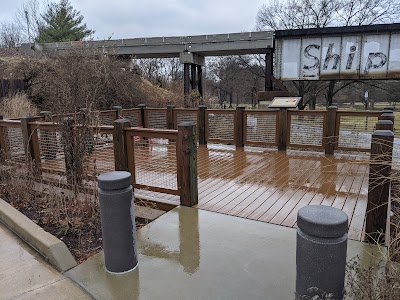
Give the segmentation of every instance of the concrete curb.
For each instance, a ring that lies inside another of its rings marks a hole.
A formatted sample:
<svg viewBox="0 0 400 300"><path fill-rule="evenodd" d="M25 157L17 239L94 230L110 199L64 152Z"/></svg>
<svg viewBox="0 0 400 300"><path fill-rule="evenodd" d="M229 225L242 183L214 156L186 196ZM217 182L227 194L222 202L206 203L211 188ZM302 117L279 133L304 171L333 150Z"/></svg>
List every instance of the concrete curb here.
<svg viewBox="0 0 400 300"><path fill-rule="evenodd" d="M51 264L61 272L68 270L77 265L77 263L65 244L65 243L49 233L45 231L39 226L5 201L0 198L0 221L37 251Z"/></svg>

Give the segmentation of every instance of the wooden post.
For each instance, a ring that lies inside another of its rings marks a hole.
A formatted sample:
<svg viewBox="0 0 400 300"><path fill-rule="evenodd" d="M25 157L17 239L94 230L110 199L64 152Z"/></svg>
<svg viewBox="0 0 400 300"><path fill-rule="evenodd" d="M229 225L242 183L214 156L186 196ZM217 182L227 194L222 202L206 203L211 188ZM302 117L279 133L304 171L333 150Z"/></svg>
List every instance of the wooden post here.
<svg viewBox="0 0 400 300"><path fill-rule="evenodd" d="M335 131L336 133L336 119L337 107L335 106L329 106L327 110L327 113L325 121L326 130L325 143L325 154L329 155L333 155L334 153L335 146L336 142Z"/></svg>
<svg viewBox="0 0 400 300"><path fill-rule="evenodd" d="M382 113L382 115L377 118L380 120L389 120L393 122L394 124L394 116L393 112L386 112Z"/></svg>
<svg viewBox="0 0 400 300"><path fill-rule="evenodd" d="M39 114L43 119L45 122L51 122L52 120L52 112L50 111L41 111L40 113L39 111Z"/></svg>
<svg viewBox="0 0 400 300"><path fill-rule="evenodd" d="M131 127L130 121L126 119L120 119L114 121L113 141L114 149L115 171L128 171L128 165L127 144L129 141L126 140L125 128Z"/></svg>
<svg viewBox="0 0 400 300"><path fill-rule="evenodd" d="M386 228L388 212L388 203L390 196L390 177L392 158L394 134L392 131L386 130L376 130L372 136L370 165L369 174L368 199L366 221L366 238L371 242L380 242L384 241Z"/></svg>
<svg viewBox="0 0 400 300"><path fill-rule="evenodd" d="M146 128L147 124L146 125L145 114L146 105L144 104L139 104L138 107L140 110L140 119L139 126L143 128Z"/></svg>
<svg viewBox="0 0 400 300"><path fill-rule="evenodd" d="M288 117L287 110L286 108L282 108L279 110L279 114L278 118L279 122L278 121L279 126L278 131L279 133L278 150L281 150L286 151L287 147L287 135Z"/></svg>
<svg viewBox="0 0 400 300"><path fill-rule="evenodd" d="M388 130L393 131L394 127L394 125L392 121L390 120L378 120L378 122L376 124L376 130Z"/></svg>
<svg viewBox="0 0 400 300"><path fill-rule="evenodd" d="M66 171L67 182L71 184L75 181L74 169L75 149L75 136L74 131L75 119L72 117L67 117L63 119L62 131L62 135L64 151L64 156Z"/></svg>
<svg viewBox="0 0 400 300"><path fill-rule="evenodd" d="M167 105L167 129L174 129L174 110L175 106L173 105Z"/></svg>
<svg viewBox="0 0 400 300"><path fill-rule="evenodd" d="M26 116L21 118L21 126L23 139L23 143L26 161L27 164L33 163L33 167L37 169L34 171L40 171L41 165L40 156L39 143L38 139L37 130L33 129L29 122L33 122L35 118L31 116Z"/></svg>
<svg viewBox="0 0 400 300"><path fill-rule="evenodd" d="M195 131L195 125L190 122L183 122L178 125L178 139L176 147L177 149L177 164L178 186L180 190L180 205L191 207L198 203L198 189L197 166L197 149Z"/></svg>
<svg viewBox="0 0 400 300"><path fill-rule="evenodd" d="M123 118L122 107L123 106L115 106L112 108L116 111L116 115L115 120L121 119Z"/></svg>
<svg viewBox="0 0 400 300"><path fill-rule="evenodd" d="M207 144L206 135L206 112L207 106L203 105L200 105L199 108L198 115L198 130L199 138L198 136L199 143L200 145L204 145Z"/></svg>
<svg viewBox="0 0 400 300"><path fill-rule="evenodd" d="M235 143L237 148L242 148L244 147L243 136L243 129L244 113L245 107L239 106L237 107L236 108L235 114L234 129Z"/></svg>

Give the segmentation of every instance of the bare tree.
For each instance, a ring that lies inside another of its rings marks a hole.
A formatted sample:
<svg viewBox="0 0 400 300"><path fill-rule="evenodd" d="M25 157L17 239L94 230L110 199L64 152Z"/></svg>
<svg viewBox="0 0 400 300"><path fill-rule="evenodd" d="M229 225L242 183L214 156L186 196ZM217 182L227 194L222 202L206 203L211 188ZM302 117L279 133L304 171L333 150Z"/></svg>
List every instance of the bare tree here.
<svg viewBox="0 0 400 300"><path fill-rule="evenodd" d="M356 25L365 25L381 23L388 23L398 21L400 14L400 1L394 0L344 0L341 8L336 14L338 18L339 24L347 26Z"/></svg>
<svg viewBox="0 0 400 300"><path fill-rule="evenodd" d="M274 30L291 29L318 28L323 27L332 26L335 20L335 14L337 10L341 9L342 5L342 1L334 0L275 0L267 4L262 5L257 15L256 28L260 30L270 29Z"/></svg>
<svg viewBox="0 0 400 300"><path fill-rule="evenodd" d="M19 44L21 43L22 39L20 30L17 27L14 23L2 23L0 26L0 46L10 48L15 47Z"/></svg>
<svg viewBox="0 0 400 300"><path fill-rule="evenodd" d="M216 57L207 59L207 68L209 71L207 75L211 86L212 95L217 97L221 105L229 101L229 107L233 106L234 101L236 101L236 105L250 102L254 105L256 91L260 89L262 83L259 70L259 66L255 64L250 56L239 57L233 56L228 57Z"/></svg>
<svg viewBox="0 0 400 300"><path fill-rule="evenodd" d="M19 29L22 35L24 41L29 42L34 42L38 39L40 27L43 26L43 21L41 17L41 13L43 12L43 6L39 0L28 0L28 2L24 3L18 10L15 16L15 22Z"/></svg>

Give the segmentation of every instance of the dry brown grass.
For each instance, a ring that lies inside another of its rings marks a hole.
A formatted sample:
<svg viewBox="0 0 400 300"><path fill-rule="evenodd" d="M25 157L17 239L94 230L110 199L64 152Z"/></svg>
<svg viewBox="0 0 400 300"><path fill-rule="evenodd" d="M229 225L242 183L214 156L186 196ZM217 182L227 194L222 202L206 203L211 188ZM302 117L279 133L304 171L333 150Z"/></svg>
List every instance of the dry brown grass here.
<svg viewBox="0 0 400 300"><path fill-rule="evenodd" d="M0 103L0 114L5 118L17 118L25 116L32 116L37 115L38 110L36 106L30 101L25 93L19 93L3 99Z"/></svg>

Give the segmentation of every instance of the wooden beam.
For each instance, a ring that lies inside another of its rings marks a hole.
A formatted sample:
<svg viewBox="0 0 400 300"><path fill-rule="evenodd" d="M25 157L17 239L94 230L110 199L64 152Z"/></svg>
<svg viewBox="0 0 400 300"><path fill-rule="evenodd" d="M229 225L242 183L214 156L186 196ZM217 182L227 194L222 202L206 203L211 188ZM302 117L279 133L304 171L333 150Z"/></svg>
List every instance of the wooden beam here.
<svg viewBox="0 0 400 300"><path fill-rule="evenodd" d="M373 243L384 241L388 214L388 204L390 197L390 177L392 160L394 133L389 130L377 130L372 134L371 151L368 191L368 199L366 221L366 228L365 232L367 240Z"/></svg>
<svg viewBox="0 0 400 300"><path fill-rule="evenodd" d="M234 123L234 134L235 144L237 148L242 148L244 147L243 136L243 129L244 113L245 107L239 106L236 108Z"/></svg>
<svg viewBox="0 0 400 300"><path fill-rule="evenodd" d="M199 108L198 115L198 130L199 138L198 136L199 144L202 145L207 144L206 135L206 114L207 106L203 105L200 105Z"/></svg>
<svg viewBox="0 0 400 300"><path fill-rule="evenodd" d="M113 144L114 149L115 170L120 171L128 171L128 157L127 152L128 154L127 145L128 141L126 139L125 128L131 127L130 121L125 119L114 120Z"/></svg>
<svg viewBox="0 0 400 300"><path fill-rule="evenodd" d="M178 187L180 191L180 205L192 207L198 203L198 188L197 165L197 146L195 132L195 124L188 122L184 122L178 125L177 159Z"/></svg>
<svg viewBox="0 0 400 300"><path fill-rule="evenodd" d="M336 130L336 117L337 107L335 106L330 106L327 111L327 115L325 121L326 134L324 138L325 140L325 154L329 155L333 155L334 153L335 146L337 139L335 136Z"/></svg>
<svg viewBox="0 0 400 300"><path fill-rule="evenodd" d="M282 107L279 111L278 118L278 133L279 131L278 138L278 150L281 150L286 151L287 147L287 143L288 137L287 135L288 131L288 116L287 109Z"/></svg>

